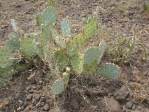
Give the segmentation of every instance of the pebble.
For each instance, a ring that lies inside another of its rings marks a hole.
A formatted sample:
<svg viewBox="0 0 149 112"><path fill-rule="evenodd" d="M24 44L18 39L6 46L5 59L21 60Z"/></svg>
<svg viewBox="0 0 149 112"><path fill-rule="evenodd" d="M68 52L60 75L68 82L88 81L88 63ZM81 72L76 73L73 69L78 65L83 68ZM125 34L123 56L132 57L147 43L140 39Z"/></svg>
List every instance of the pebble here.
<svg viewBox="0 0 149 112"><path fill-rule="evenodd" d="M113 97L111 98L109 98L105 97L105 102L107 105L106 104L107 108L107 110L108 108L110 112L122 112L119 102L114 99Z"/></svg>
<svg viewBox="0 0 149 112"><path fill-rule="evenodd" d="M38 102L40 100L41 96L39 94L35 94L34 97L34 99Z"/></svg>
<svg viewBox="0 0 149 112"><path fill-rule="evenodd" d="M23 105L23 101L22 100L18 100L19 105L22 106Z"/></svg>
<svg viewBox="0 0 149 112"><path fill-rule="evenodd" d="M46 100L46 99L43 95L40 99L41 102L45 102Z"/></svg>
<svg viewBox="0 0 149 112"><path fill-rule="evenodd" d="M28 94L30 95L27 95L26 100L30 101L31 99L32 101L32 94Z"/></svg>
<svg viewBox="0 0 149 112"><path fill-rule="evenodd" d="M128 96L129 96L129 91L127 87L123 86L117 91L116 91L114 95L117 100L123 102L125 102L126 101Z"/></svg>
<svg viewBox="0 0 149 112"><path fill-rule="evenodd" d="M132 101L130 101L126 103L126 108L128 109L132 109L133 105L134 105Z"/></svg>
<svg viewBox="0 0 149 112"><path fill-rule="evenodd" d="M44 111L48 111L50 108L51 107L47 104L45 104L43 108Z"/></svg>

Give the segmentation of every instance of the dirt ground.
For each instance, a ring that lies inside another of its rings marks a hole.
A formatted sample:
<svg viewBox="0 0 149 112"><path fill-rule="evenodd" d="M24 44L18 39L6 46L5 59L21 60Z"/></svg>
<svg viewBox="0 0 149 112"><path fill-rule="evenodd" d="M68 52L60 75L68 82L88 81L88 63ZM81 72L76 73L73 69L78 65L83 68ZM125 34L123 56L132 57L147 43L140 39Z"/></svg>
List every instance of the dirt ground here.
<svg viewBox="0 0 149 112"><path fill-rule="evenodd" d="M117 80L109 80L102 77L92 76L89 77L85 76L80 77L72 76L67 89L61 96L57 96L55 100L51 93L49 88L51 81L48 77L44 72L44 71L33 68L22 73L18 73L10 82L7 87L0 89L0 111L3 112L149 112L149 60L144 61L140 61L137 57L139 55L136 55L136 60L132 61L131 66L127 65L120 66L122 67L121 79ZM135 35L142 40L142 41L146 46L146 48L149 48L149 14L143 11L144 0L59 0L57 7L59 10L59 19L66 17L68 17L72 24L73 31L75 33L81 30L83 22L87 16L91 15L95 13L99 21L107 29L112 32L114 36L118 34L125 36L133 36ZM45 0L0 0L0 40L4 40L7 39L8 35L12 30L10 23L10 19L16 19L18 26L26 32L36 31L37 27L36 28L35 17L41 10L45 8L47 4L46 4ZM96 42L93 39L91 43L99 43L98 38ZM103 38L108 35L103 34Z"/></svg>

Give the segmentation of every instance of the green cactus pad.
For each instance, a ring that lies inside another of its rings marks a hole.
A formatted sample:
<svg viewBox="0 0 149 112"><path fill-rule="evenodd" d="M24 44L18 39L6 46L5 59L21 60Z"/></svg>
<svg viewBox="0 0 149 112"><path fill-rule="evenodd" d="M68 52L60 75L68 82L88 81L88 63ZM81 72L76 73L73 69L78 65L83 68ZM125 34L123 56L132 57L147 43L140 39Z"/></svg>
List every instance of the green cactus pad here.
<svg viewBox="0 0 149 112"><path fill-rule="evenodd" d="M37 55L39 51L39 50L36 43L34 38L32 37L28 38L30 37L25 37L27 38L21 38L20 45L20 50L25 57L27 58L31 58Z"/></svg>
<svg viewBox="0 0 149 112"><path fill-rule="evenodd" d="M56 51L54 57L60 69L60 70L64 70L66 66L70 65L69 64L69 58L65 52L65 50L63 49Z"/></svg>
<svg viewBox="0 0 149 112"><path fill-rule="evenodd" d="M89 74L95 73L97 68L98 60L100 54L99 49L98 47L93 47L95 48L90 48L85 52L84 59L84 69L83 67L84 70L83 71Z"/></svg>
<svg viewBox="0 0 149 112"><path fill-rule="evenodd" d="M120 69L121 68L116 65L112 63L107 63L102 65L97 69L97 75L101 75L107 78L114 79L115 79L119 76L121 71Z"/></svg>
<svg viewBox="0 0 149 112"><path fill-rule="evenodd" d="M84 63L83 56L82 55L77 53L77 54L70 58L71 65L73 69L74 72L78 74L81 74L83 71L83 61Z"/></svg>
<svg viewBox="0 0 149 112"><path fill-rule="evenodd" d="M57 80L52 84L51 91L54 95L58 95L62 93L65 89L65 85L64 87L65 84L63 80L64 79L59 79Z"/></svg>
<svg viewBox="0 0 149 112"><path fill-rule="evenodd" d="M45 60L45 58L46 60L49 54L49 45L52 41L53 43L51 28L48 26L46 26L42 28L42 31L40 35L39 42L40 46L39 44L40 48L39 46L39 52L40 54L39 53L40 58Z"/></svg>
<svg viewBox="0 0 149 112"><path fill-rule="evenodd" d="M99 65L104 54L107 47L107 45L105 41L101 41L98 48L99 48L99 55L98 59L98 63Z"/></svg>
<svg viewBox="0 0 149 112"><path fill-rule="evenodd" d="M57 10L53 7L49 6L44 12L37 16L37 24L40 26L44 25L43 26L51 25L55 25L56 23L57 16L56 11Z"/></svg>
<svg viewBox="0 0 149 112"><path fill-rule="evenodd" d="M83 33L81 33L77 35L71 40L67 43L67 51L69 55L73 55L74 53L75 52L81 48L87 43L89 39L95 35L97 31L97 23L95 19L93 18L91 18L87 23L84 28Z"/></svg>
<svg viewBox="0 0 149 112"><path fill-rule="evenodd" d="M14 72L13 68L11 67L7 67L5 68L0 68L0 87L5 86L10 79L11 79Z"/></svg>
<svg viewBox="0 0 149 112"><path fill-rule="evenodd" d="M47 45L49 41L53 41L52 36L51 28L48 26L46 26L42 28L42 33L40 35L40 39L39 39L42 46L43 46Z"/></svg>
<svg viewBox="0 0 149 112"><path fill-rule="evenodd" d="M61 21L61 30L64 36L69 37L71 36L71 29L69 21L66 19L65 19Z"/></svg>
<svg viewBox="0 0 149 112"><path fill-rule="evenodd" d="M11 78L11 76L14 71L13 67L8 67L4 68L0 68L0 77L3 78L8 79L10 76Z"/></svg>
<svg viewBox="0 0 149 112"><path fill-rule="evenodd" d="M0 48L0 66L1 68L5 68L12 65L12 64L14 60L10 58L12 58L12 56L11 51L5 47L1 47L3 48Z"/></svg>
<svg viewBox="0 0 149 112"><path fill-rule="evenodd" d="M77 35L73 38L72 37L72 41L71 39L67 44L67 52L69 56L72 56L76 54L77 51L78 53L78 51L85 43L86 38L85 38L83 34L82 33Z"/></svg>
<svg viewBox="0 0 149 112"><path fill-rule="evenodd" d="M4 79L0 77L0 87L3 87L7 85L5 84L7 84L9 80L5 79Z"/></svg>
<svg viewBox="0 0 149 112"><path fill-rule="evenodd" d="M59 34L56 29L52 28L51 27L52 37L56 45L61 48L65 48L66 46L65 40L62 35Z"/></svg>
<svg viewBox="0 0 149 112"><path fill-rule="evenodd" d="M84 28L84 34L86 37L88 39L95 35L97 31L97 22L95 18L90 18Z"/></svg>
<svg viewBox="0 0 149 112"><path fill-rule="evenodd" d="M10 50L12 51L10 52L16 52L14 51L19 50L20 46L20 43L18 34L14 32L13 31L10 35L9 33L9 40L7 40L5 46Z"/></svg>

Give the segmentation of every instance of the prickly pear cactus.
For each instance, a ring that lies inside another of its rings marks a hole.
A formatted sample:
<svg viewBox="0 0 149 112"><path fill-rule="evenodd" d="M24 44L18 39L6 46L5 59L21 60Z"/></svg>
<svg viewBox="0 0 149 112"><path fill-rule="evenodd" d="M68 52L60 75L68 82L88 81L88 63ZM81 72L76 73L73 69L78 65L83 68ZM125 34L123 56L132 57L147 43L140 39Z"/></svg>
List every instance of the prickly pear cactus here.
<svg viewBox="0 0 149 112"><path fill-rule="evenodd" d="M74 53L75 52L79 52L76 50L78 50L84 46L88 41L88 40L96 34L97 30L97 23L95 19L94 18L90 18L84 28L83 32L77 35L69 41L68 40L67 47L67 51L69 55L73 55Z"/></svg>
<svg viewBox="0 0 149 112"><path fill-rule="evenodd" d="M65 84L63 80L64 79L60 79L56 80L53 84L51 88L51 92L55 95L59 95L60 94L65 90L65 85L64 87Z"/></svg>
<svg viewBox="0 0 149 112"><path fill-rule="evenodd" d="M55 43L59 48L65 48L66 46L65 40L64 40L63 36L58 33L54 28L51 28L52 36Z"/></svg>
<svg viewBox="0 0 149 112"><path fill-rule="evenodd" d="M116 79L120 74L121 70L119 69L121 68L116 65L112 63L105 63L107 64L102 64L97 70L97 75L101 75L108 78L112 79Z"/></svg>
<svg viewBox="0 0 149 112"><path fill-rule="evenodd" d="M52 35L51 28L48 26L46 26L42 28L42 33L40 35L40 39L39 39L41 46L44 46L48 44L50 40L51 42L53 39L52 40Z"/></svg>
<svg viewBox="0 0 149 112"><path fill-rule="evenodd" d="M27 58L29 59L37 55L39 51L39 49L35 40L35 38L31 37L23 37L25 38L21 38L20 45L20 50L23 55Z"/></svg>
<svg viewBox="0 0 149 112"><path fill-rule="evenodd" d="M14 73L14 69L11 67L7 67L5 68L0 68L0 87L2 87L6 85L7 83L11 78L13 73Z"/></svg>
<svg viewBox="0 0 149 112"><path fill-rule="evenodd" d="M71 56L76 55L76 54L79 50L85 43L85 38L83 34L82 33L77 35L69 41L66 46L67 52L69 56Z"/></svg>
<svg viewBox="0 0 149 112"><path fill-rule="evenodd" d="M107 47L107 45L105 41L101 41L98 48L99 48L99 56L97 62L99 65L104 54Z"/></svg>
<svg viewBox="0 0 149 112"><path fill-rule="evenodd" d="M10 58L13 58L10 50L5 47L1 47L3 48L0 48L0 66L1 68L5 68L11 66L13 62L13 59Z"/></svg>
<svg viewBox="0 0 149 112"><path fill-rule="evenodd" d="M39 15L37 17L37 24L40 26L55 25L56 24L57 14L56 13L56 9L54 7L50 6L48 8Z"/></svg>
<svg viewBox="0 0 149 112"><path fill-rule="evenodd" d="M85 35L87 40L95 35L97 31L97 22L95 18L89 18L86 25L85 24L84 31L84 35Z"/></svg>
<svg viewBox="0 0 149 112"><path fill-rule="evenodd" d="M88 74L92 74L96 72L97 66L98 63L97 63L99 56L99 48L97 47L93 47L95 48L90 48L85 52L84 59L84 65L83 69L85 69L83 71Z"/></svg>
<svg viewBox="0 0 149 112"><path fill-rule="evenodd" d="M60 70L64 70L66 66L67 67L69 64L69 57L67 55L65 50L63 49L64 50L60 50L56 51L54 56L57 63L57 65L58 65Z"/></svg>
<svg viewBox="0 0 149 112"><path fill-rule="evenodd" d="M63 36L67 37L71 37L71 27L69 21L67 19L63 19L61 22L61 29Z"/></svg>
<svg viewBox="0 0 149 112"><path fill-rule="evenodd" d="M6 42L5 46L12 52L14 52L18 50L19 50L20 46L19 35L15 32L11 32L13 33L9 34L9 38Z"/></svg>
<svg viewBox="0 0 149 112"><path fill-rule="evenodd" d="M39 56L41 59L46 60L49 54L49 45L52 41L53 42L51 29L50 28L49 26L46 26L42 28L42 31L40 35L39 36L39 42L38 40L39 46L38 44L39 48L39 54L40 52Z"/></svg>
<svg viewBox="0 0 149 112"><path fill-rule="evenodd" d="M77 54L70 58L70 62L73 70L76 74L81 74L83 71L83 66L84 60L83 55L82 55L78 53Z"/></svg>

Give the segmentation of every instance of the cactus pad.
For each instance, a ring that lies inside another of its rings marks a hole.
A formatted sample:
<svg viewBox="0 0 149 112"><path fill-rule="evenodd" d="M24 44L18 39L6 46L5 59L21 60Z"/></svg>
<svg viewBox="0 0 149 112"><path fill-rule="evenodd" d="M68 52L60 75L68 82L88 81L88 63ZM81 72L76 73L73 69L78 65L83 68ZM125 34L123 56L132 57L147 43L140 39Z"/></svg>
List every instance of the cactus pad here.
<svg viewBox="0 0 149 112"><path fill-rule="evenodd" d="M83 57L81 54L77 54L75 55L74 56L70 58L71 65L73 69L74 72L78 74L81 74L83 71L83 60L84 62Z"/></svg>
<svg viewBox="0 0 149 112"><path fill-rule="evenodd" d="M42 33L40 35L40 39L39 39L42 46L44 46L46 43L47 45L49 41L52 41L52 34L51 30L49 26L44 26L46 27L42 28Z"/></svg>
<svg viewBox="0 0 149 112"><path fill-rule="evenodd" d="M99 48L99 55L98 59L98 63L99 65L104 54L107 47L107 43L106 45L105 41L101 41L98 48Z"/></svg>
<svg viewBox="0 0 149 112"><path fill-rule="evenodd" d="M90 18L84 28L84 34L86 37L88 39L95 35L97 31L97 22L95 18Z"/></svg>
<svg viewBox="0 0 149 112"><path fill-rule="evenodd" d="M39 51L36 43L34 38L32 37L28 38L30 37L25 37L27 38L21 38L20 45L20 50L22 53L26 58L31 58L37 55Z"/></svg>
<svg viewBox="0 0 149 112"><path fill-rule="evenodd" d="M12 51L10 52L16 52L14 51L19 50L20 46L20 43L18 34L14 32L13 31L10 35L9 33L9 40L6 41L6 45L5 46L10 50Z"/></svg>
<svg viewBox="0 0 149 112"><path fill-rule="evenodd" d="M4 68L0 68L0 87L5 86L10 79L11 79L12 75L14 72L13 68L11 67L8 67Z"/></svg>
<svg viewBox="0 0 149 112"><path fill-rule="evenodd" d="M65 48L66 46L65 40L64 40L63 36L58 33L54 28L51 28L52 36L53 39L56 45L61 48Z"/></svg>
<svg viewBox="0 0 149 112"><path fill-rule="evenodd" d="M85 44L85 40L86 40L83 34L82 33L77 35L73 38L72 37L72 41L71 39L67 44L67 52L69 56L72 56L76 54L76 51L77 53L79 49Z"/></svg>
<svg viewBox="0 0 149 112"><path fill-rule="evenodd" d="M112 63L108 63L101 65L97 70L97 76L98 74L108 78L115 79L119 76L121 71L120 72L120 68L116 65Z"/></svg>
<svg viewBox="0 0 149 112"><path fill-rule="evenodd" d="M67 65L68 67L69 63L69 58L65 52L65 51L66 50L62 49L60 50L59 50L55 52L55 56L54 57L58 65L60 70L64 70Z"/></svg>
<svg viewBox="0 0 149 112"><path fill-rule="evenodd" d="M95 73L96 71L97 65L98 63L97 62L99 57L100 51L99 53L99 48L97 47L93 47L95 48L90 48L85 52L84 59L84 69L83 67L84 71L85 72L89 74Z"/></svg>
<svg viewBox="0 0 149 112"><path fill-rule="evenodd" d="M3 48L0 48L0 66L1 68L5 68L12 65L13 61L11 58L12 56L11 51L5 47L1 47Z"/></svg>
<svg viewBox="0 0 149 112"><path fill-rule="evenodd" d="M57 17L56 10L54 7L50 6L44 11L44 12L37 16L37 24L40 26L44 25L43 26L51 25L55 25Z"/></svg>
<svg viewBox="0 0 149 112"><path fill-rule="evenodd" d="M51 92L55 95L59 95L60 94L65 90L64 83L63 79L59 79L57 80L53 83L53 84L51 88Z"/></svg>
<svg viewBox="0 0 149 112"><path fill-rule="evenodd" d="M69 21L66 19L65 19L61 21L61 30L64 36L69 37L71 36L71 29Z"/></svg>

